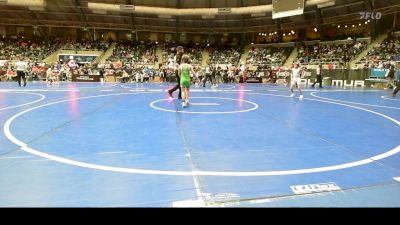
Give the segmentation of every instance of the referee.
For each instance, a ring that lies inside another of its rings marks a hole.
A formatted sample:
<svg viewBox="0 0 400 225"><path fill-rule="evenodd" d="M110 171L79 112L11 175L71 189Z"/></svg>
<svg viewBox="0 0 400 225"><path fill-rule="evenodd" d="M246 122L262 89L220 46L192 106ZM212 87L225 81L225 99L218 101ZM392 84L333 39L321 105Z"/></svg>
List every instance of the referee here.
<svg viewBox="0 0 400 225"><path fill-rule="evenodd" d="M23 60L19 60L15 63L15 67L17 72L17 80L20 87L21 87L21 81L23 78L24 84L23 86L25 87L27 83L26 80L25 73L27 69L28 66L26 62L23 62Z"/></svg>
<svg viewBox="0 0 400 225"><path fill-rule="evenodd" d="M182 99L181 92L180 78L178 75L178 70L181 63L181 60L184 52L184 48L182 46L178 46L177 49L177 54L175 57L175 61L174 65L175 73L177 81L177 85L173 88L169 90L168 89L168 93L169 97L173 98L173 97L172 93L177 90L179 89L179 92L178 99Z"/></svg>
<svg viewBox="0 0 400 225"><path fill-rule="evenodd" d="M312 88L316 87L315 86L315 84L319 83L319 87L322 88L323 88L322 85L322 64L319 64L318 68L316 70L316 77L317 77L316 81L312 84Z"/></svg>

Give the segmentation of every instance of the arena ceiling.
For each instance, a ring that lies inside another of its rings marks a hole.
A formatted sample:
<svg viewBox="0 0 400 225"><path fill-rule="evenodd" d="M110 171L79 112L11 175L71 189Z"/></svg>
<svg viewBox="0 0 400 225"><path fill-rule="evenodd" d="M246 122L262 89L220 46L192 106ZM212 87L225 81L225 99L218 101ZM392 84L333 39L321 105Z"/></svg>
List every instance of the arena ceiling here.
<svg viewBox="0 0 400 225"><path fill-rule="evenodd" d="M194 33L200 32L204 33L215 32L223 33L232 32L257 32L276 28L277 19L273 21L271 11L263 15L219 15L213 18L204 19L200 16L188 16L182 17L120 12L97 12L88 8L88 2L142 6L149 6L171 8L223 8L265 5L272 4L272 0L95 0L91 1L67 0L45 0L47 3L45 8L39 9L2 4L0 0L0 25L43 26L89 28L103 29L171 32L175 32L178 26L179 32ZM279 19L283 27L294 28L318 25L319 20L324 24L338 23L360 22L359 12L369 11L366 2L371 1L375 10L384 14L390 14L400 12L400 0L336 0L335 6L318 9L315 5L306 7L303 15Z"/></svg>

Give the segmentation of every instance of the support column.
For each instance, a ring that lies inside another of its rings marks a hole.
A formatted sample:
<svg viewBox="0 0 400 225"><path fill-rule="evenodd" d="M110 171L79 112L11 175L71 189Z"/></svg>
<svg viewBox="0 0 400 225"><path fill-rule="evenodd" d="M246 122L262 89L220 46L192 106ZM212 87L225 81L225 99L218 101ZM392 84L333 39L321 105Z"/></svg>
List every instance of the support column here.
<svg viewBox="0 0 400 225"><path fill-rule="evenodd" d="M279 17L276 21L276 26L278 39L278 43L284 42L283 41L283 30L281 24L281 20Z"/></svg>
<svg viewBox="0 0 400 225"><path fill-rule="evenodd" d="M320 34L320 39L321 41L326 40L325 31L323 24L323 15L321 9L317 8L316 11L317 19L318 23L318 27Z"/></svg>

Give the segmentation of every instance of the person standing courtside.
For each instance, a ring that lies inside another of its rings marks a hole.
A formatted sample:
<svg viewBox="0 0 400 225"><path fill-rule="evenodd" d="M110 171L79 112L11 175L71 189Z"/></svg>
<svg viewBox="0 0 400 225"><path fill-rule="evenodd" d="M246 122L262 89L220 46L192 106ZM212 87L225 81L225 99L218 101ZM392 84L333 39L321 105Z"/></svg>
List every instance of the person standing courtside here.
<svg viewBox="0 0 400 225"><path fill-rule="evenodd" d="M322 83L322 64L319 64L318 68L316 70L316 74L317 78L315 82L313 83L312 88L314 88L316 83L319 83L319 87L322 88L323 88Z"/></svg>
<svg viewBox="0 0 400 225"><path fill-rule="evenodd" d="M26 71L28 66L27 63L22 60L18 60L15 65L15 66L17 73L17 80L20 87L21 87L21 79L23 79L24 83L24 88L27 84L25 74Z"/></svg>
<svg viewBox="0 0 400 225"><path fill-rule="evenodd" d="M395 65L391 65L389 71L388 70L387 81L387 85L385 89L390 88L395 88L396 84L395 86L395 71L396 73L394 66Z"/></svg>
<svg viewBox="0 0 400 225"><path fill-rule="evenodd" d="M182 99L181 93L181 89L180 78L178 74L178 70L181 63L182 57L184 52L184 48L182 46L178 46L177 49L177 54L175 57L174 64L175 74L177 81L177 85L173 88L169 90L168 89L168 94L170 98L174 98L173 97L172 93L178 89L179 89L179 92L178 99Z"/></svg>
<svg viewBox="0 0 400 225"><path fill-rule="evenodd" d="M203 87L207 86L206 85L207 80L211 80L210 81L213 85L213 82L211 78L211 70L209 65L207 65L205 69L205 78L203 80Z"/></svg>
<svg viewBox="0 0 400 225"><path fill-rule="evenodd" d="M396 97L396 95L400 90L400 70L398 70L395 72L394 79L396 83L396 87L393 92L393 97Z"/></svg>
<svg viewBox="0 0 400 225"><path fill-rule="evenodd" d="M294 97L295 96L294 91L294 87L297 85L299 92L300 95L299 98L302 99L304 98L302 93L301 84L301 76L302 72L303 72L301 68L300 68L298 63L295 63L294 66L294 68L292 68L291 81L291 85L290 89L291 93L290 97Z"/></svg>

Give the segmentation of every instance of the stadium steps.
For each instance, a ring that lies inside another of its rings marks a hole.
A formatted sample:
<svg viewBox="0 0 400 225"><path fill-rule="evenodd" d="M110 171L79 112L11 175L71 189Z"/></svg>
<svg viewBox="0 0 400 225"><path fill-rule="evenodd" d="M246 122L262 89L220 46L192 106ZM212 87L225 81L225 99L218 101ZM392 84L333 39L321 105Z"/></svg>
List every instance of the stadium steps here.
<svg viewBox="0 0 400 225"><path fill-rule="evenodd" d="M57 50L43 60L44 63L49 64L53 64L58 62L58 54L60 54L60 51L61 53L63 47L61 47L61 48Z"/></svg>
<svg viewBox="0 0 400 225"><path fill-rule="evenodd" d="M159 68L159 64L165 65L165 63L163 61L163 50L164 46L162 45L157 45L156 50L156 57L158 58L158 62L155 62L154 68Z"/></svg>
<svg viewBox="0 0 400 225"><path fill-rule="evenodd" d="M204 68L208 65L210 64L210 60L209 53L207 49L206 49L202 51L202 60L201 67Z"/></svg>
<svg viewBox="0 0 400 225"><path fill-rule="evenodd" d="M243 62L245 64L247 63L247 59L249 56L249 52L252 46L253 45L246 45L245 49L244 47L244 52L241 56L239 63L240 64L236 66L240 66ZM252 69L251 66L250 64L250 69Z"/></svg>
<svg viewBox="0 0 400 225"><path fill-rule="evenodd" d="M359 54L355 57L355 59L350 62L350 68L354 68L358 62L359 63L362 59L362 58L368 55L368 52L374 48L374 46L379 45L388 37L388 34L383 34L379 36L374 41L369 44L366 49L365 49Z"/></svg>
<svg viewBox="0 0 400 225"><path fill-rule="evenodd" d="M284 68L290 68L296 59L297 59L298 55L298 47L296 46L293 50L289 57L288 57L286 61L283 65Z"/></svg>
<svg viewBox="0 0 400 225"><path fill-rule="evenodd" d="M100 56L96 58L95 63L104 64L109 57L111 57L113 52L117 45L117 43L113 42L115 43L112 43L108 49L102 54Z"/></svg>

